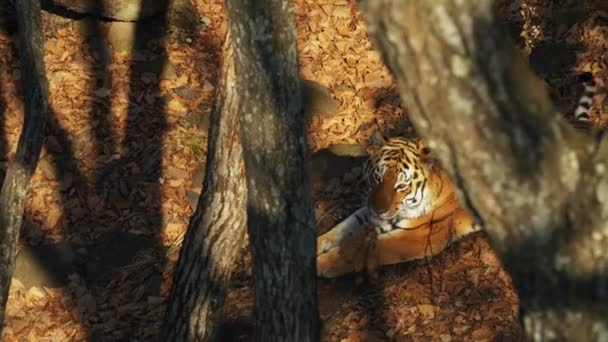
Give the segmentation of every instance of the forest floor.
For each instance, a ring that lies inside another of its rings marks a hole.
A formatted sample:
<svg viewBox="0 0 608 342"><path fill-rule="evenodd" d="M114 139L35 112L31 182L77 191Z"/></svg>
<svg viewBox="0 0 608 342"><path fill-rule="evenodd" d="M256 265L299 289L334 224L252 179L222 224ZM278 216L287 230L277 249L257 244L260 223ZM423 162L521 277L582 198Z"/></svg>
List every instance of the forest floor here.
<svg viewBox="0 0 608 342"><path fill-rule="evenodd" d="M119 23L45 13L45 56L52 114L40 162L31 183L2 341L148 341L158 334L180 245L192 211L189 189L201 186L200 170L204 164L209 111L213 101L222 41L226 27L223 1L192 0L200 18L194 18L186 28L165 32L161 17L135 23ZM481 232L453 245L435 258L381 269L378 279L372 280L358 274L332 280L318 280L323 341L375 341L392 340L449 341L518 340L517 298L509 278ZM297 0L295 5L302 77L328 89L336 104L330 112L312 114L307 128L311 154L336 144L361 144L364 148L370 135L376 128L393 135L411 128L390 74L368 40L361 15L348 0ZM576 82L577 73L591 72L601 87L590 112L596 126L605 126L608 116L605 86L608 81L608 10L601 0L558 5L548 0L530 1L523 19L519 1L503 1L498 11L537 73L546 80L548 89L562 113L569 113L574 107L581 85ZM14 17L6 2L0 4L0 150L2 172L14 155L23 120ZM314 188L315 208L320 230L328 229L363 203L358 183L348 176ZM251 333L252 293L247 271L236 280L228 296L221 341L248 341Z"/></svg>

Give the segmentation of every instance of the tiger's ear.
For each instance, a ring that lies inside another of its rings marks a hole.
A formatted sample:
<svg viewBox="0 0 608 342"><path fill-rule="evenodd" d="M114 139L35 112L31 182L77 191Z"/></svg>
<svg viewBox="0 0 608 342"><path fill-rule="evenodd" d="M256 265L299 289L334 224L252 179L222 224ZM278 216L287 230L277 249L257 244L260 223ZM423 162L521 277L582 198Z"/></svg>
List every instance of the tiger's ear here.
<svg viewBox="0 0 608 342"><path fill-rule="evenodd" d="M373 150L377 150L385 144L387 140L385 136L380 133L380 131L376 130L372 133L371 140L371 145Z"/></svg>
<svg viewBox="0 0 608 342"><path fill-rule="evenodd" d="M431 157L432 159L432 151L421 142L419 142L419 150L418 148L421 158L424 160L429 160Z"/></svg>

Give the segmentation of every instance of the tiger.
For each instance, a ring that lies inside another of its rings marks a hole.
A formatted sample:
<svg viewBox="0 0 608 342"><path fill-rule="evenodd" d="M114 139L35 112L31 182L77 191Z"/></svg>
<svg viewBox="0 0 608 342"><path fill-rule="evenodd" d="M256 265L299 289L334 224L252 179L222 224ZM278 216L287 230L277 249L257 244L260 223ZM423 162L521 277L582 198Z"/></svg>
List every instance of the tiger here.
<svg viewBox="0 0 608 342"><path fill-rule="evenodd" d="M465 209L460 206L454 186L435 158L421 140L401 137L387 138L377 131L372 134L372 152L364 170L364 177L369 189L367 204L356 211L329 231L318 237L317 244L317 275L324 278L332 278L356 271L364 267L374 267L405 262L436 255L453 242L480 229ZM375 228L375 233L370 236L369 227Z"/></svg>
<svg viewBox="0 0 608 342"><path fill-rule="evenodd" d="M579 80L583 86L583 91L581 96L579 97L577 105L573 113L573 119L572 124L576 129L583 130L589 130L591 123L591 119L589 115L589 110L593 102L593 99L598 89L595 81L590 73L585 73L579 76Z"/></svg>
<svg viewBox="0 0 608 342"><path fill-rule="evenodd" d="M317 238L317 275L322 278L332 278L369 268L375 269L380 266L401 263L435 256L457 240L482 230L459 201L454 184L427 147L417 138L392 137L388 139L376 130L371 137L371 154L365 167L363 177L369 189L366 204L328 231ZM574 122L587 125L590 120L588 112L597 88L592 80L583 79L584 91L574 111Z"/></svg>

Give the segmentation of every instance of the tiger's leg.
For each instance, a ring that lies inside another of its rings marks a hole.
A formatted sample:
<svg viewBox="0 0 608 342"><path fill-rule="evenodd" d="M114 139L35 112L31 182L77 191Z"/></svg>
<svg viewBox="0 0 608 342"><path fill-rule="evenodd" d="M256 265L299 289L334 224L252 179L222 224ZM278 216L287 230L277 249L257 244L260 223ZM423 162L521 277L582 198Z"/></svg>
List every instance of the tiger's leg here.
<svg viewBox="0 0 608 342"><path fill-rule="evenodd" d="M366 267L365 263L368 258L367 253L369 249L368 245L375 242L375 238L371 238L370 232L375 232L375 228L370 225L363 225L356 234L350 235L341 240L339 245L332 248L328 251L317 255L317 276L325 278L331 278L354 272L360 271Z"/></svg>
<svg viewBox="0 0 608 342"><path fill-rule="evenodd" d="M363 225L369 223L369 209L366 207L362 207L349 216L344 220L327 232L317 238L317 255L324 253L341 244L343 240L361 233Z"/></svg>
<svg viewBox="0 0 608 342"><path fill-rule="evenodd" d="M376 236L374 225L367 223L361 224L354 229L348 230L349 234L330 234L331 238L338 236L337 243L326 251L317 254L317 274L321 277L330 278L362 270L365 266L371 273L379 266L405 262L432 256L438 254L451 243L465 236L480 230L469 215L463 209L457 209L453 214L441 221L415 229L397 229ZM331 233L341 225L338 225L326 234Z"/></svg>
<svg viewBox="0 0 608 342"><path fill-rule="evenodd" d="M467 235L480 230L470 216L462 209L458 209L457 211L444 220L416 229L397 229L386 233L380 234L375 242L375 253L369 253L367 263L369 265L379 266L400 263L423 258L433 256L441 252L451 243Z"/></svg>
<svg viewBox="0 0 608 342"><path fill-rule="evenodd" d="M318 237L317 242L317 276L329 278L352 272L356 270L362 269L366 258L365 251L367 232L373 231L373 227L369 227L369 212L366 206L359 209L326 233Z"/></svg>

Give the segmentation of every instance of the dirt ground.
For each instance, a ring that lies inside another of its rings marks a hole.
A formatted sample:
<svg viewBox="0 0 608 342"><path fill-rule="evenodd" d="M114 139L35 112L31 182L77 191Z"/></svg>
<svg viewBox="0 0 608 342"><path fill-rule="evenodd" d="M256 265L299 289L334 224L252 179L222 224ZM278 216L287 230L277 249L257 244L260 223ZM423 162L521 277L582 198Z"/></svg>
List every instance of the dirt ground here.
<svg viewBox="0 0 608 342"><path fill-rule="evenodd" d="M195 169L204 165L207 126L204 122L212 104L221 44L226 27L223 1L192 0L200 17L189 29L166 33L159 17L135 25L45 14L45 56L52 114L41 159L29 191L20 248L34 256L33 264L45 264L45 259L66 259L66 278L46 282L15 276L12 284L3 341L148 341L158 334L180 244L192 212L187 196ZM517 298L510 281L481 232L455 244L435 258L381 269L378 279L371 280L360 274L333 280L318 280L323 341L503 341L519 340ZM302 78L324 85L341 105L330 115L312 115L307 134L311 153L338 143L367 145L367 139L376 128L395 135L408 129L407 108L402 107L392 78L368 40L361 14L346 0L297 0L295 5ZM601 88L590 111L594 123L602 128L608 119L605 85L608 81L608 10L600 1L524 1L501 1L497 11L542 79L567 120L581 90L575 75L590 71ZM0 151L2 172L14 155L23 119L13 17L5 1L0 7ZM353 180L336 182L313 193L321 231L332 226L363 202L359 188ZM248 341L251 333L252 296L249 278L241 276L229 292L221 341ZM54 254L42 254L42 247L59 245Z"/></svg>

